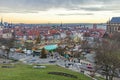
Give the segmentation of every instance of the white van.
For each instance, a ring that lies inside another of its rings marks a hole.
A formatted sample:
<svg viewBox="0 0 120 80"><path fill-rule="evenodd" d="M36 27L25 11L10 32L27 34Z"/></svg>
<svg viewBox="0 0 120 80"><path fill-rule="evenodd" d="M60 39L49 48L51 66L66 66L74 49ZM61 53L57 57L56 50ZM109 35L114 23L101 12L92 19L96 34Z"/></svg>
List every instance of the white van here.
<svg viewBox="0 0 120 80"><path fill-rule="evenodd" d="M89 62L84 60L80 60L81 68L85 69L86 70L93 71L94 69L94 65L93 64Z"/></svg>
<svg viewBox="0 0 120 80"><path fill-rule="evenodd" d="M31 50L26 50L26 54L29 55L30 55L34 52Z"/></svg>

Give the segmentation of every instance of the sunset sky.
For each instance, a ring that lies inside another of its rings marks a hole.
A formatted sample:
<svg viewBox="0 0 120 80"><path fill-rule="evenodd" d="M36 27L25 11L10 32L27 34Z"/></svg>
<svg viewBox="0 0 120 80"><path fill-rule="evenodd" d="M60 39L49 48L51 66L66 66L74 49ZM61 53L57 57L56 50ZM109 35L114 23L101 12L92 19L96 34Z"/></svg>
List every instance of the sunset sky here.
<svg viewBox="0 0 120 80"><path fill-rule="evenodd" d="M120 0L0 0L0 18L4 18L2 19L6 22L21 23L62 23L60 22L65 23L104 23L112 17L114 16L116 17L120 17Z"/></svg>

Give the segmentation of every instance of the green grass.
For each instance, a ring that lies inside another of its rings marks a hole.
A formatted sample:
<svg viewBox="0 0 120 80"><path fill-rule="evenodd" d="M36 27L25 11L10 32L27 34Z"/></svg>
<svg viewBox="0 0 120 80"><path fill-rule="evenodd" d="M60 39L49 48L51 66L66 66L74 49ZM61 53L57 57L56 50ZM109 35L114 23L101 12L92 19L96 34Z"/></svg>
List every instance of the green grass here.
<svg viewBox="0 0 120 80"><path fill-rule="evenodd" d="M68 70L69 69L65 69L61 67L54 65L46 65L47 68L43 69L35 69L31 68L34 66L32 65L18 64L17 65L16 63L15 68L1 68L0 66L0 80L90 80L92 79L82 74ZM78 79L72 78L67 77L63 76L48 74L48 72L64 72L70 74L72 74L78 77Z"/></svg>

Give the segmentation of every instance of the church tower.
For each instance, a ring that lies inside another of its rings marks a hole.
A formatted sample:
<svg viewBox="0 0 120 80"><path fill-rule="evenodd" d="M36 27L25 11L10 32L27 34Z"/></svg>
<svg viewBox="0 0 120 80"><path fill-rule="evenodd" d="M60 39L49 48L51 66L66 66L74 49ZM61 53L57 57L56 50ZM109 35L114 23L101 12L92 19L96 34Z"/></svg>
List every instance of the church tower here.
<svg viewBox="0 0 120 80"><path fill-rule="evenodd" d="M3 19L1 17L1 24L3 24Z"/></svg>
<svg viewBox="0 0 120 80"><path fill-rule="evenodd" d="M60 27L63 27L63 25L61 21Z"/></svg>
<svg viewBox="0 0 120 80"><path fill-rule="evenodd" d="M4 26L3 23L3 19L1 18L0 26L0 30L3 30Z"/></svg>

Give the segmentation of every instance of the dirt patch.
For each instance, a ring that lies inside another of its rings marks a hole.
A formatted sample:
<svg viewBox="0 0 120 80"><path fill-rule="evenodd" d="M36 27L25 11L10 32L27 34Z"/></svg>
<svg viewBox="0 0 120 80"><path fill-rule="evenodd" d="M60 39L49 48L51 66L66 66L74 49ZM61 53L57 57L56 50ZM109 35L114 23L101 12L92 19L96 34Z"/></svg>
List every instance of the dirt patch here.
<svg viewBox="0 0 120 80"><path fill-rule="evenodd" d="M5 66L1 66L1 68L14 68L16 66L9 66L3 65Z"/></svg>
<svg viewBox="0 0 120 80"><path fill-rule="evenodd" d="M60 72L51 72L47 73L50 74L62 76L73 78L77 78L77 76L71 74Z"/></svg>

